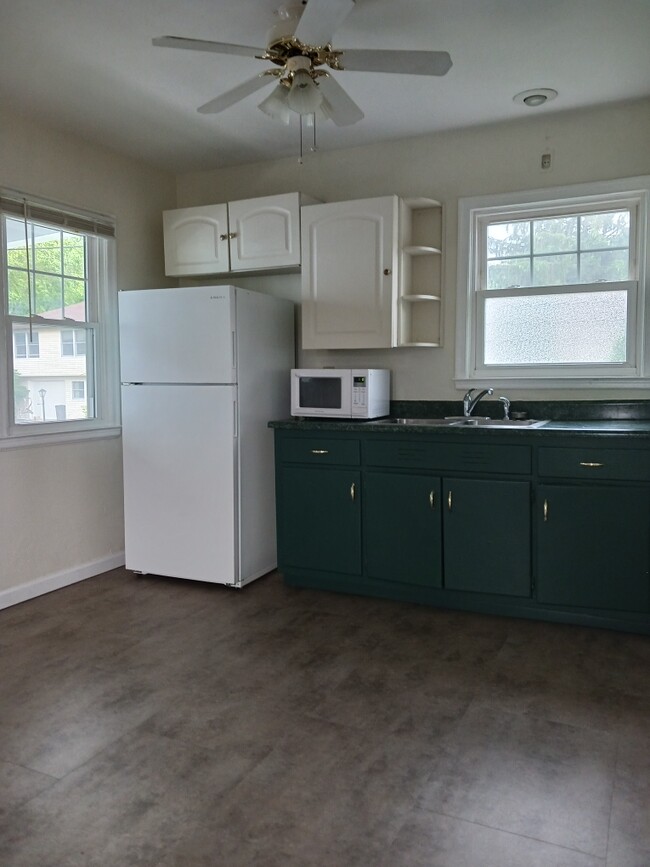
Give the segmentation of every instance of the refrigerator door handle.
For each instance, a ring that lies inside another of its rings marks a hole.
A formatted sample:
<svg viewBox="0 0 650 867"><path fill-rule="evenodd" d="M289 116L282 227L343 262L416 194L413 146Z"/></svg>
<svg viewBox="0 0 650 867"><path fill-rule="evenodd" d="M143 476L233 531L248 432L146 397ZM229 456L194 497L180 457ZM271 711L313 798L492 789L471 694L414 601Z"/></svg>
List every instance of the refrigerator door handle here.
<svg viewBox="0 0 650 867"><path fill-rule="evenodd" d="M236 333L233 329L232 334L232 364L233 372L237 367L237 356L236 337Z"/></svg>
<svg viewBox="0 0 650 867"><path fill-rule="evenodd" d="M238 436L238 405L236 400L233 401L233 433L235 438L239 437Z"/></svg>

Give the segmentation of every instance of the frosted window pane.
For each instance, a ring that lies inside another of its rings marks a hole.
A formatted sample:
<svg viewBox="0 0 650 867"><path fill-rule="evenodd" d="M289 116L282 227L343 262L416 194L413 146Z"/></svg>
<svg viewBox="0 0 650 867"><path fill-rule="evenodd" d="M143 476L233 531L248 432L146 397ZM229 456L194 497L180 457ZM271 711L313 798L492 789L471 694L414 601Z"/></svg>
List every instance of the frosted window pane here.
<svg viewBox="0 0 650 867"><path fill-rule="evenodd" d="M502 223L492 224L487 227L487 258L499 258L507 256L516 256L522 254L528 255L530 251L530 221L520 221L512 223Z"/></svg>
<svg viewBox="0 0 650 867"><path fill-rule="evenodd" d="M630 217L629 211L620 211L581 216L580 221L581 249L585 250L592 249L598 249L606 247L629 247L629 239Z"/></svg>
<svg viewBox="0 0 650 867"><path fill-rule="evenodd" d="M581 282L616 281L628 280L629 274L629 255L628 250L608 250L597 252L583 253L580 258Z"/></svg>
<svg viewBox="0 0 650 867"><path fill-rule="evenodd" d="M499 260L488 262L487 269L487 289L501 289L531 285L530 272L530 259L527 257L520 259L515 259Z"/></svg>
<svg viewBox="0 0 650 867"><path fill-rule="evenodd" d="M488 298L485 302L485 316L484 351L485 363L495 365L584 363L591 364L624 362L626 357L627 292L614 291L510 298Z"/></svg>
<svg viewBox="0 0 650 867"><path fill-rule="evenodd" d="M533 231L533 253L538 254L577 250L577 217L559 217L555 218L535 221Z"/></svg>
<svg viewBox="0 0 650 867"><path fill-rule="evenodd" d="M577 254L562 254L560 255L535 257L533 261L533 286L545 286L564 285L578 282Z"/></svg>

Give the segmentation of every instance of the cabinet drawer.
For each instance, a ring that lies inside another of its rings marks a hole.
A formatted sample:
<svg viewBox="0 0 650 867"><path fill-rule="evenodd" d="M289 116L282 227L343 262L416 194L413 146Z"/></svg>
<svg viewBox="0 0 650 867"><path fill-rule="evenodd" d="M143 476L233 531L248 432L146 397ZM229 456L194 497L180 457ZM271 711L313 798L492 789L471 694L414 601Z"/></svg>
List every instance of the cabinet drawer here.
<svg viewBox="0 0 650 867"><path fill-rule="evenodd" d="M360 464L360 448L358 440L338 440L324 437L281 439L279 446L279 459L284 462L292 462L327 465L327 464L356 465Z"/></svg>
<svg viewBox="0 0 650 867"><path fill-rule="evenodd" d="M539 448L539 475L545 477L578 478L598 481L602 479L644 481L650 480L650 451L644 450L596 448L591 446L582 448Z"/></svg>
<svg viewBox="0 0 650 867"><path fill-rule="evenodd" d="M493 472L512 474L529 474L531 470L531 448L527 446L503 446L424 442L404 439L388 441L369 441L364 444L364 456L366 464L376 466L428 469L447 472Z"/></svg>

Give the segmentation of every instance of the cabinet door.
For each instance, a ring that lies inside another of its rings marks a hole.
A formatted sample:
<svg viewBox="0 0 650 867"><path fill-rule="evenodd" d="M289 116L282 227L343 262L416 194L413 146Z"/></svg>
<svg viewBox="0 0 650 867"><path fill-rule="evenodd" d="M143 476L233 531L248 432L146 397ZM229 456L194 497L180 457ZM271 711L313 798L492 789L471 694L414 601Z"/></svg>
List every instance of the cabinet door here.
<svg viewBox="0 0 650 867"><path fill-rule="evenodd" d="M647 490L625 486L599 486L543 485L538 488L537 529L538 600L545 603L626 611L646 612L649 604L649 544L648 533L650 522L649 494Z"/></svg>
<svg viewBox="0 0 650 867"><path fill-rule="evenodd" d="M478 480L446 478L443 485L444 567L444 584L448 589L527 597L531 594L531 545L530 484L523 481Z"/></svg>
<svg viewBox="0 0 650 867"><path fill-rule="evenodd" d="M300 249L299 196L295 193L232 202L228 204L230 240L230 264L232 270L252 270L300 265Z"/></svg>
<svg viewBox="0 0 650 867"><path fill-rule="evenodd" d="M358 470L283 466L281 470L278 498L279 567L304 569L351 574L361 574L360 474Z"/></svg>
<svg viewBox="0 0 650 867"><path fill-rule="evenodd" d="M364 348L384 348L396 345L396 312L398 200L394 195L380 198L308 206L302 209L302 346L306 349Z"/></svg>
<svg viewBox="0 0 650 867"><path fill-rule="evenodd" d="M169 276L196 275L207 275L227 272L229 268L228 242L227 238L228 228L227 205L221 204L165 211L163 215L165 266L165 273Z"/></svg>
<svg viewBox="0 0 650 867"><path fill-rule="evenodd" d="M437 587L442 585L441 525L440 514L440 479L427 476L368 472L364 476L363 505L363 526L366 576L375 579Z"/></svg>

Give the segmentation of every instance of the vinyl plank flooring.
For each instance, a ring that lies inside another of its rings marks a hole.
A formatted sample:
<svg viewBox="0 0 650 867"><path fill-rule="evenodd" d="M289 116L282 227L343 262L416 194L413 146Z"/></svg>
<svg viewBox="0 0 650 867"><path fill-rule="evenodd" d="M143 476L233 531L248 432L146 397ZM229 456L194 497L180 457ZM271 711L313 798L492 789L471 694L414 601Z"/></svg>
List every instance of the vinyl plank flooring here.
<svg viewBox="0 0 650 867"><path fill-rule="evenodd" d="M594 629L486 616L285 586L276 573L239 590L151 576L136 576L119 569L0 612L0 865L10 867L402 867L650 867L650 638Z"/></svg>

